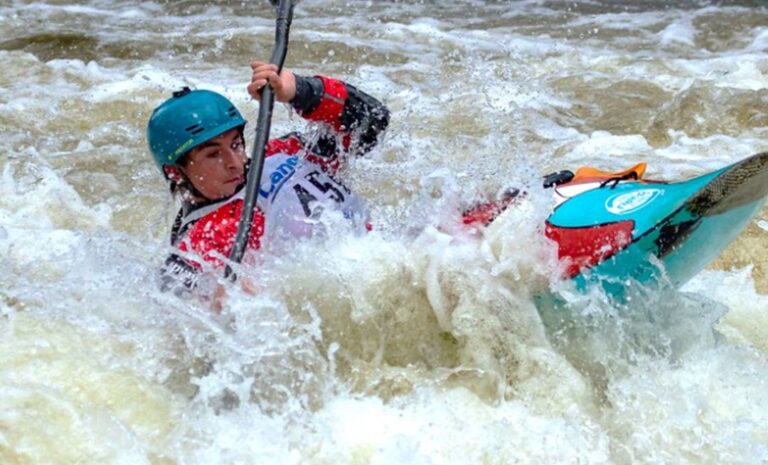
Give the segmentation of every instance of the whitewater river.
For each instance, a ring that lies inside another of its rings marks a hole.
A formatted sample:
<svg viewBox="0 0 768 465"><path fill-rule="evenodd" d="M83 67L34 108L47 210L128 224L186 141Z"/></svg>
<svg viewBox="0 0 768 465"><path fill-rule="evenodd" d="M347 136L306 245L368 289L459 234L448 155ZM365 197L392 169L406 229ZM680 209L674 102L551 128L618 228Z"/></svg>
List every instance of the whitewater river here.
<svg viewBox="0 0 768 465"><path fill-rule="evenodd" d="M621 169L646 160L651 178L674 179L696 175L768 149L768 10L758 1L383 1L306 0L297 6L286 65L302 74L321 73L341 78L382 99L392 111L392 123L379 148L348 166L347 180L372 205L374 232L362 237L345 234L301 244L279 256L261 255L259 268L240 269L263 289L256 298L232 288L222 316L213 316L204 304L159 292L156 272L168 250L168 230L177 207L147 149L144 133L150 110L181 86L216 90L230 97L254 124L258 106L246 96L250 59L269 57L275 17L265 1L0 1L0 464L206 465L211 464L768 464L768 209L764 209L724 255L679 291L640 291L628 305L611 304L598 289L583 295L559 279L554 248L541 234L551 199L538 183L546 172L583 165ZM458 208L510 186L525 187L529 195L478 238L450 232ZM276 109L272 135L308 128L281 104ZM564 324L548 323L543 294L566 301Z"/></svg>

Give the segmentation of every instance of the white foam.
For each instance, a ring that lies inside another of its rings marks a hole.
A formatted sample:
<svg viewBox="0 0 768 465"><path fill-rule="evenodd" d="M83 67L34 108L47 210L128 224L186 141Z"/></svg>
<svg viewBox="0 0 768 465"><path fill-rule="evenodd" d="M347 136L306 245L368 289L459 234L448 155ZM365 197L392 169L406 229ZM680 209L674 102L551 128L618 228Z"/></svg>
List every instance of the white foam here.
<svg viewBox="0 0 768 465"><path fill-rule="evenodd" d="M578 412L565 412L562 418L538 416L520 402L507 402L494 406L483 403L468 391L461 389L453 389L441 392L424 392L404 398L394 404L386 405L375 399L339 399L328 405L318 416L318 420L328 425L331 440L335 451L343 451L340 458L345 462L361 456L376 464L401 463L429 464L446 463L480 463L488 454L503 462L530 461L538 463L559 463L575 459L587 464L604 463L608 458L608 439L595 429L596 425L579 418Z"/></svg>
<svg viewBox="0 0 768 465"><path fill-rule="evenodd" d="M646 28L651 28L663 22L671 16L674 17L680 16L679 12L672 11L663 13L655 11L649 11L645 12L621 13L604 13L592 15L576 16L569 23L570 26L598 26L603 28L636 30Z"/></svg>
<svg viewBox="0 0 768 465"><path fill-rule="evenodd" d="M658 33L659 38L661 45L666 46L673 44L681 44L689 46L694 46L694 40L696 32L693 26L691 18L686 18L671 23Z"/></svg>
<svg viewBox="0 0 768 465"><path fill-rule="evenodd" d="M705 270L684 286L683 290L704 295L728 306L729 311L718 324L717 329L727 337L729 341L738 344L753 346L768 355L768 296L757 293L751 275L753 267L749 266L738 270L728 271Z"/></svg>
<svg viewBox="0 0 768 465"><path fill-rule="evenodd" d="M171 89L178 90L181 86L179 79L174 77L167 73L146 65L139 69L132 76L125 78L122 76L113 79L106 83L94 86L88 93L88 100L94 103L101 103L113 100L134 98L134 95L143 91L150 89L154 90L160 87L164 88L170 92Z"/></svg>
<svg viewBox="0 0 768 465"><path fill-rule="evenodd" d="M718 88L729 88L754 91L768 88L768 78L761 70L759 65L762 59L762 54L733 52L716 57L709 57L705 59L679 59L674 61L679 71L699 80L708 81Z"/></svg>
<svg viewBox="0 0 768 465"><path fill-rule="evenodd" d="M655 463L670 460L676 463L686 463L693 454L695 463L707 457L727 457L734 463L747 463L768 458L765 433L757 426L768 421L766 410L754 407L768 401L768 391L755 385L754 381L768 376L764 361L748 351L724 347L719 349L695 353L686 359L681 367L658 365L637 367L625 380L615 383L610 396L611 403L615 406L611 414L615 430L625 448L621 455L631 462Z"/></svg>
<svg viewBox="0 0 768 465"><path fill-rule="evenodd" d="M652 151L651 147L642 135L614 135L605 131L596 131L587 136L581 135L576 139L577 143L573 147L568 153L567 157L570 163L574 166L582 166L588 164L595 164L595 160L600 160L605 158L618 156L623 158L626 156L631 159L637 159L639 154L643 154Z"/></svg>
<svg viewBox="0 0 768 465"><path fill-rule="evenodd" d="M667 147L655 151L655 153L662 158L673 162L673 164L663 163L659 168L664 175L672 179L678 179L682 176L700 174L708 170L714 170L759 152L764 149L763 141L747 138L739 138L723 135L715 135L701 139L690 137L678 131L669 130L673 142Z"/></svg>
<svg viewBox="0 0 768 465"><path fill-rule="evenodd" d="M745 50L755 53L764 53L767 48L768 50L768 28L763 28L758 30L753 41Z"/></svg>
<svg viewBox="0 0 768 465"><path fill-rule="evenodd" d="M92 16L111 16L111 11L85 5L55 5L36 3L31 3L21 7L19 11L28 10L50 12L65 12L73 14L78 14Z"/></svg>

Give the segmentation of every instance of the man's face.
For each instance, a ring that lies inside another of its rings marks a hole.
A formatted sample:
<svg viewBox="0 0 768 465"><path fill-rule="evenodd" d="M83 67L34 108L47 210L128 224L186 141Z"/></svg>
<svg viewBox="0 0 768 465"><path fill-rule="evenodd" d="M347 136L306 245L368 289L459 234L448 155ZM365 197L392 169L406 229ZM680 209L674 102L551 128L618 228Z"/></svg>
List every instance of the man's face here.
<svg viewBox="0 0 768 465"><path fill-rule="evenodd" d="M237 187L245 181L245 167L247 159L243 140L240 130L236 128L228 131L192 149L187 156L187 164L180 168L197 190L211 200L227 197L235 193Z"/></svg>

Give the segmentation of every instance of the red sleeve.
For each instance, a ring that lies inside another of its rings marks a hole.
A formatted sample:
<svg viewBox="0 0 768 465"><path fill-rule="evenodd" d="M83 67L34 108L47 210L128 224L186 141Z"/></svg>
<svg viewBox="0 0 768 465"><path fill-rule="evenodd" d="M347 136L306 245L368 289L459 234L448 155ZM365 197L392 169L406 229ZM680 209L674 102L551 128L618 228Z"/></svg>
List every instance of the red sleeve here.
<svg viewBox="0 0 768 465"><path fill-rule="evenodd" d="M188 230L184 239L179 245L180 250L186 252L194 252L204 260L217 266L224 266L218 256L229 257L233 246L243 206L243 201L238 199L223 206L200 219ZM259 209L254 212L253 225L249 236L248 249L260 249L260 240L264 231L264 215Z"/></svg>
<svg viewBox="0 0 768 465"><path fill-rule="evenodd" d="M520 191L515 188L509 188L503 195L501 199L497 201L478 204L467 210L462 213L462 220L465 225L480 224L487 226L489 224L504 211L508 208L511 203L520 195Z"/></svg>
<svg viewBox="0 0 768 465"><path fill-rule="evenodd" d="M333 174L337 172L340 166L340 161L335 152L329 157L323 157L318 155L307 149L299 138L294 135L290 134L289 135L278 139L273 139L268 142L264 157L269 157L278 154L296 155L301 150L306 150L304 155L306 159L320 166L329 173ZM349 136L345 136L344 143L348 144Z"/></svg>
<svg viewBox="0 0 768 465"><path fill-rule="evenodd" d="M294 155L304 148L303 144L299 138L292 134L279 138L269 140L266 147L265 153L265 157L269 157L278 154L283 154Z"/></svg>
<svg viewBox="0 0 768 465"><path fill-rule="evenodd" d="M491 223L496 218L500 212L499 207L493 203L486 203L475 206L469 210L462 212L462 218L463 224L468 225L474 224L487 225Z"/></svg>
<svg viewBox="0 0 768 465"><path fill-rule="evenodd" d="M327 123L337 131L341 132L345 130L340 120L341 115L344 109L347 98L347 90L345 84L341 81L323 76L316 76L322 80L324 88L324 94L318 106L312 112L303 115L307 120Z"/></svg>

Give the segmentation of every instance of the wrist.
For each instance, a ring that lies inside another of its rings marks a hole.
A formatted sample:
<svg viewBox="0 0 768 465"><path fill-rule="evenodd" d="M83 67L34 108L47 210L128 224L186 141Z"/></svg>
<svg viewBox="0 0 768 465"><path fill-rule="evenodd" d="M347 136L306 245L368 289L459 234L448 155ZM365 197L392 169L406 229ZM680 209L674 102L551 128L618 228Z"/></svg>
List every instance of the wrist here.
<svg viewBox="0 0 768 465"><path fill-rule="evenodd" d="M285 103L291 103L295 99L297 94L296 89L296 74L289 70L284 70L285 76L283 80L285 84L283 88L285 93L281 101Z"/></svg>

